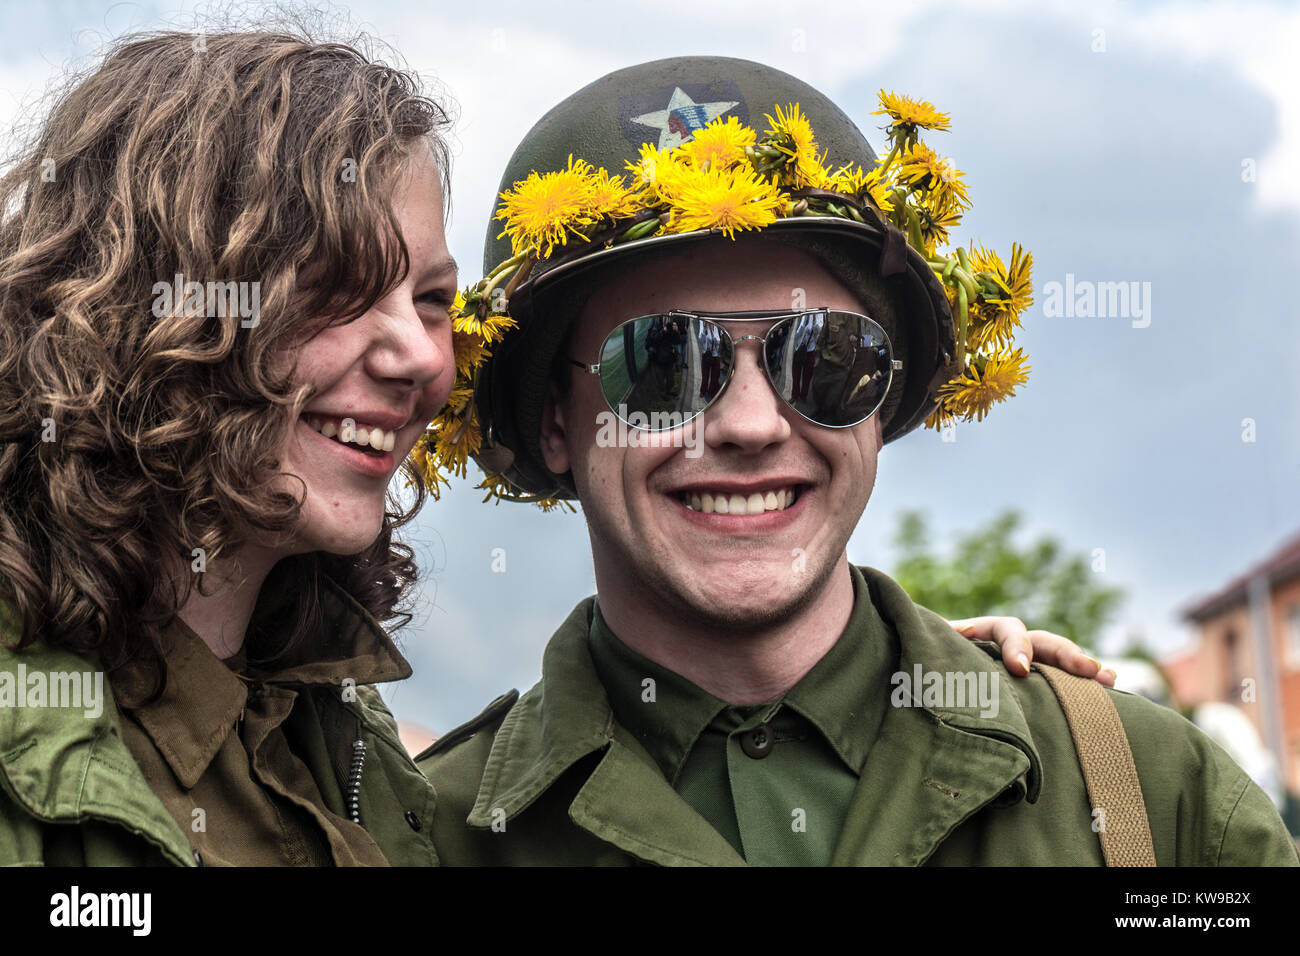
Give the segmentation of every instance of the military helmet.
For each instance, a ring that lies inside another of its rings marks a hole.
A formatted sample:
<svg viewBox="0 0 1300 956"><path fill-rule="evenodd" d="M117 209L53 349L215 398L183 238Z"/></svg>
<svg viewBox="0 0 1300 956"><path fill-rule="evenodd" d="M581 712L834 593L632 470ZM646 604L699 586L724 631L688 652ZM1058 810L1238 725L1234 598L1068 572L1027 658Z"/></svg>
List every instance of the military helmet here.
<svg viewBox="0 0 1300 956"><path fill-rule="evenodd" d="M531 174L563 170L573 155L614 172L637 160L643 142L674 148L714 119L737 117L742 124L761 127L764 115L785 104L798 104L815 130L830 167L856 163L869 170L876 165L875 153L853 121L824 95L800 79L768 66L741 59L697 56L663 59L612 72L576 92L545 113L518 145L503 174L499 194ZM576 317L574 310L547 309L561 291L594 282L603 266L668 244L729 240L714 230L660 235L615 245L576 240L538 265L510 294L510 314L518 324L478 371L474 401L484 443L475 457L487 471L504 475L521 493L574 498L570 477L551 474L538 449L541 417L557 351ZM803 216L771 222L761 234L779 234L786 242L849 246L865 272L887 286L903 312L891 334L905 336L906 368L895 375L881 435L888 443L922 424L937 404L937 390L956 370L953 317L942 284L925 260L883 215L863 223L827 216ZM513 254L496 221L489 224L484 251L484 274Z"/></svg>

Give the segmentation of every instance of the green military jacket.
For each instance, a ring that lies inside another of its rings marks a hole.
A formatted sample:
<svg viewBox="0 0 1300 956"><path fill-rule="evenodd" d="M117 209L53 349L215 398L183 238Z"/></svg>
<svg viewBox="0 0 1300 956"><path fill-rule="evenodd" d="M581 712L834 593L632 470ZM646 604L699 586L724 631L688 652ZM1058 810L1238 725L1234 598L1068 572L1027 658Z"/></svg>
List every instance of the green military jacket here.
<svg viewBox="0 0 1300 956"><path fill-rule="evenodd" d="M151 790L122 737L121 718L106 682L100 715L91 717L84 710L45 706L0 706L0 865L195 865L199 862L186 834ZM353 741L359 737L367 744L359 789L360 819L391 865L432 865L437 861L429 836L434 808L434 791L412 762L400 740L395 722L374 686L357 686L353 695L328 684L303 687L320 719L325 751L298 754L318 782L333 774L338 786L321 788L333 813L346 817L342 794L346 794ZM10 649L17 637L0 604L0 673L50 674L95 671L97 665L77 655L38 644L19 653ZM390 641L372 617L332 584L326 605L331 626L343 627L342 615L378 631L384 641Z"/></svg>
<svg viewBox="0 0 1300 956"><path fill-rule="evenodd" d="M956 635L942 617L914 604L897 584L879 571L862 567L876 610L899 637L898 671L988 672L1001 682L997 715L983 717L978 707L889 706L864 767L832 859L834 865L1103 865L1094 816L1066 720L1053 691L1042 676L1010 677L994 644L975 644ZM739 853L677 794L637 739L616 722L587 648L593 598L580 604L551 639L544 656L542 681L521 697L513 692L498 699L476 719L449 733L416 758L438 792L433 837L442 864L744 865ZM1300 865L1300 856L1270 800L1223 751L1182 716L1135 695L1110 691L1134 753L1158 865Z"/></svg>

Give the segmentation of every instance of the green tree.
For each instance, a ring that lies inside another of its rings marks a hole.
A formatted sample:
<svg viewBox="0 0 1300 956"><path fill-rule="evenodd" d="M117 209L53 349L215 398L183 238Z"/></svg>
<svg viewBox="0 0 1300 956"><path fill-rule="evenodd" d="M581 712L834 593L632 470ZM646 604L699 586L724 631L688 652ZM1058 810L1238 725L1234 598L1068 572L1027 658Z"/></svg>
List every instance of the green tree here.
<svg viewBox="0 0 1300 956"><path fill-rule="evenodd" d="M916 602L951 619L1002 613L1022 618L1029 626L1063 634L1088 649L1096 646L1102 630L1124 599L1123 590L1102 585L1090 562L1080 555L1069 555L1061 543L1046 535L1025 548L1013 540L1022 520L1019 513L1009 510L972 532L959 538L950 557L942 557L932 550L924 516L917 512L905 512L900 518L895 543L900 559L892 575Z"/></svg>

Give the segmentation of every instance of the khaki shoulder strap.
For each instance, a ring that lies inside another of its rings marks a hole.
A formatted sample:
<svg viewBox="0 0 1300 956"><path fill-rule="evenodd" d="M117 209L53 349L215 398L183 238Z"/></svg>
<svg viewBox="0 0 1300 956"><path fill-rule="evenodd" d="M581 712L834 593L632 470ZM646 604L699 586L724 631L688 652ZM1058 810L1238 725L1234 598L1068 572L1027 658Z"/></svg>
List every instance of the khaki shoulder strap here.
<svg viewBox="0 0 1300 956"><path fill-rule="evenodd" d="M1032 667L1044 676L1059 700L1073 739L1092 807L1101 810L1099 835L1106 866L1156 866L1152 837L1132 752L1116 708L1102 685L1093 680L1078 677L1052 666L1034 663Z"/></svg>

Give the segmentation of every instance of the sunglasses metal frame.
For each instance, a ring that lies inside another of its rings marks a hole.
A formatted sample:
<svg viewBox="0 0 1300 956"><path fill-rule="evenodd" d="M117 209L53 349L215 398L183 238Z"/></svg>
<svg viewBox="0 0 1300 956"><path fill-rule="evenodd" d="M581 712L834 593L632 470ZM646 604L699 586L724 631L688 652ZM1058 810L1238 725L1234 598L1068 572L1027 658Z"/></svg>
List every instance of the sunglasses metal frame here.
<svg viewBox="0 0 1300 956"><path fill-rule="evenodd" d="M904 364L893 356L892 343L884 327L865 314L839 309L819 308L799 310L760 310L725 312L697 312L677 309L634 317L620 323L602 339L602 345L627 325L646 319L681 317L715 323L731 345L733 359L717 391L704 406L671 428L680 427L698 417L718 401L726 391L733 377L735 346L743 341L759 341L764 374L777 397L803 419L819 427L835 429L855 427L870 419L882 407L891 387L894 372L902 370ZM809 417L783 396L775 384L765 348L767 339L782 320L793 320L812 315L829 315L833 313L842 314L865 320L877 328L889 350L889 376L879 401L869 412L856 422L840 425L825 424ZM748 335L733 338L724 323L762 321L768 319L774 320L764 336ZM568 356L568 362L589 374L600 375L601 363L586 363ZM633 424L619 415L602 388L601 393L606 404L617 417L630 427L645 431L668 431L672 429L653 429Z"/></svg>

